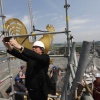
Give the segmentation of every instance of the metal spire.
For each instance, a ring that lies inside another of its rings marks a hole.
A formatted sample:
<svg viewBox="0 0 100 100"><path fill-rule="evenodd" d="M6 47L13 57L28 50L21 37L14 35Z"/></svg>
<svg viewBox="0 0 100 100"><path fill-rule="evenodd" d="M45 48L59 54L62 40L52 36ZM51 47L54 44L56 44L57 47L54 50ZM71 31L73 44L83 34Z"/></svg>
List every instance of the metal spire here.
<svg viewBox="0 0 100 100"><path fill-rule="evenodd" d="M30 17L31 28L31 32L33 32L35 27L34 28L33 20L32 9L31 5L31 1L29 0L27 0L28 4L29 11ZM33 39L34 42L36 40L36 36L34 36Z"/></svg>

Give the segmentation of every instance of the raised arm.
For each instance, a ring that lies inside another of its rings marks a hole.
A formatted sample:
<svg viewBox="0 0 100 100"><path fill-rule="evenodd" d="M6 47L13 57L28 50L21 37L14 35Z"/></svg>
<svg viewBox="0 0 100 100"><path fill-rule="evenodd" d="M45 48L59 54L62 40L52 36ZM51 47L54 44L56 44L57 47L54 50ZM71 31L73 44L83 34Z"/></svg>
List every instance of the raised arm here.
<svg viewBox="0 0 100 100"><path fill-rule="evenodd" d="M36 61L41 61L42 63L46 63L50 60L49 55L45 54L41 54L41 55L37 53L36 52L21 46L14 38L11 38L9 42L11 42L9 43L15 47L15 48L19 50L22 49L22 53L21 51L22 54L20 55L23 55L31 59L38 60ZM16 54L16 56L17 56L17 55Z"/></svg>
<svg viewBox="0 0 100 100"><path fill-rule="evenodd" d="M29 58L21 53L17 50L13 48L12 50L7 50L8 53L18 58L27 62L28 62Z"/></svg>
<svg viewBox="0 0 100 100"><path fill-rule="evenodd" d="M12 38L12 39L9 40L9 42L7 42L5 41L5 36L2 41L5 47L7 48L7 52L10 53L12 55L22 60L24 60L24 61L28 61L29 59L28 57L20 53L18 50L14 49L14 47L16 48L17 47L17 49L21 48L21 45L17 43L17 41L15 39ZM13 45L13 44L15 44ZM14 45L16 45L14 46ZM11 42L10 42L11 41Z"/></svg>

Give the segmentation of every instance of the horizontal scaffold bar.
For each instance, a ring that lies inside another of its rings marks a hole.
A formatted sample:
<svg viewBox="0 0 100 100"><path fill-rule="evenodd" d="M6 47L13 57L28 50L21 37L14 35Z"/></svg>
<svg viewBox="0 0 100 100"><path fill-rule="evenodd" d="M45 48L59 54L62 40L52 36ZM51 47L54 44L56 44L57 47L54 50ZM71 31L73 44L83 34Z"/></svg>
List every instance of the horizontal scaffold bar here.
<svg viewBox="0 0 100 100"><path fill-rule="evenodd" d="M62 31L60 32L50 32L42 33L38 33L36 34L35 32L28 34L18 35L6 36L7 37L19 37L32 36L40 35L49 34L59 34L69 32L71 31Z"/></svg>
<svg viewBox="0 0 100 100"><path fill-rule="evenodd" d="M1 83L8 79L8 78L12 78L13 75L8 75L8 76L1 80L0 79L0 83Z"/></svg>
<svg viewBox="0 0 100 100"><path fill-rule="evenodd" d="M51 57L69 57L66 55L48 55Z"/></svg>

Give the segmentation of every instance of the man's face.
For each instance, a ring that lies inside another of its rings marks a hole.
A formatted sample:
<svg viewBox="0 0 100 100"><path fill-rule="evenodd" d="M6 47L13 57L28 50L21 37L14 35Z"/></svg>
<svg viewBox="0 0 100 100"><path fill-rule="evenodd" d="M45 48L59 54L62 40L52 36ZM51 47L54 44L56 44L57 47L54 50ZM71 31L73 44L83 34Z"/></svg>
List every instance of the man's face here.
<svg viewBox="0 0 100 100"><path fill-rule="evenodd" d="M26 66L23 68L21 69L24 71L26 71Z"/></svg>
<svg viewBox="0 0 100 100"><path fill-rule="evenodd" d="M33 46L33 51L34 51L39 54L42 54L42 51L40 47L38 46Z"/></svg>
<svg viewBox="0 0 100 100"><path fill-rule="evenodd" d="M100 82L100 77L96 77L96 80L99 84Z"/></svg>

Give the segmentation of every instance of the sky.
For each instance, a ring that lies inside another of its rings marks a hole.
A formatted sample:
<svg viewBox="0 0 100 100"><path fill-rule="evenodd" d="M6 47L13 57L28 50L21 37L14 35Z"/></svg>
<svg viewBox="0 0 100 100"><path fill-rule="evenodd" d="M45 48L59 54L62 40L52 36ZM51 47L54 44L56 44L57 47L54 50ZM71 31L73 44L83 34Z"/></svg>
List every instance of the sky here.
<svg viewBox="0 0 100 100"><path fill-rule="evenodd" d="M30 16L29 12L28 1L30 1L32 9L33 23L36 29L45 30L46 30L46 25L53 25L55 29L55 31L64 31L66 27L66 11L64 7L65 3L65 0L2 0L3 1L3 5L4 15L6 16L5 21L11 18L17 18L23 22L27 29L29 33L31 32L30 23ZM89 41L99 41L100 39L100 0L68 0L68 4L71 6L68 9L69 22L68 22L70 34L74 37L74 41L76 42ZM58 34L54 35L54 38L53 43L64 43L67 41L67 37L66 34L62 33L60 34ZM2 26L1 24L0 30L2 31ZM37 40L41 37L43 36L39 36L38 38L37 36ZM2 23L2 21L0 18L0 23ZM36 32L36 34L38 33L40 32ZM1 10L1 6L0 8Z"/></svg>

